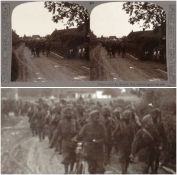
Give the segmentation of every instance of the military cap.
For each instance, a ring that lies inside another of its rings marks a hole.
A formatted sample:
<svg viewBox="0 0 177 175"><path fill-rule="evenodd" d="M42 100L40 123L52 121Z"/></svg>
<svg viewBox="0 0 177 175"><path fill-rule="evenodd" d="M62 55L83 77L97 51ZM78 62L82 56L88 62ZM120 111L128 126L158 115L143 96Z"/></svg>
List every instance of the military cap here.
<svg viewBox="0 0 177 175"><path fill-rule="evenodd" d="M144 116L142 120L142 125L145 126L152 126L153 124L152 116L149 114L148 114Z"/></svg>
<svg viewBox="0 0 177 175"><path fill-rule="evenodd" d="M158 108L156 108L151 111L152 116L154 114L158 116L162 115L161 114L161 110Z"/></svg>
<svg viewBox="0 0 177 175"><path fill-rule="evenodd" d="M68 107L68 106L63 109L63 114L66 115L73 113L72 112L71 107Z"/></svg>
<svg viewBox="0 0 177 175"><path fill-rule="evenodd" d="M113 112L115 114L120 113L121 112L121 108L119 107L118 107L114 109Z"/></svg>
<svg viewBox="0 0 177 175"><path fill-rule="evenodd" d="M130 110L125 110L122 115L122 119L129 120L130 119L132 115L132 111Z"/></svg>
<svg viewBox="0 0 177 175"><path fill-rule="evenodd" d="M103 109L103 113L109 115L110 115L111 111L110 113L110 108L108 107L104 107Z"/></svg>
<svg viewBox="0 0 177 175"><path fill-rule="evenodd" d="M96 115L94 114L99 114L99 111L96 109L92 110L91 110L89 114L91 117L94 116Z"/></svg>

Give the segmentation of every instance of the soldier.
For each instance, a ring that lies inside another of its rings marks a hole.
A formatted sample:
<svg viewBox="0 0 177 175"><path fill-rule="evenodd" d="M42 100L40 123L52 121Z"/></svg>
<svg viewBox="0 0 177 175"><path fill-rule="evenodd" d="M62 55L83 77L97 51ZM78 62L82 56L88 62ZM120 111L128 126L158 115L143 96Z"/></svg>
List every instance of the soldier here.
<svg viewBox="0 0 177 175"><path fill-rule="evenodd" d="M163 123L162 124L161 116L161 112L159 108L154 108L156 109L152 110L151 114L154 125L157 130L158 134L157 143L158 141L157 146L156 158L155 162L154 173L158 173L157 172L159 165L159 161L160 155L162 151L162 149L163 151L167 142L167 138Z"/></svg>
<svg viewBox="0 0 177 175"><path fill-rule="evenodd" d="M48 57L51 51L51 44L52 43L48 42L46 44L46 56Z"/></svg>
<svg viewBox="0 0 177 175"><path fill-rule="evenodd" d="M45 53L45 48L46 50L45 42L43 40L41 43L41 49L43 56Z"/></svg>
<svg viewBox="0 0 177 175"><path fill-rule="evenodd" d="M116 129L120 123L120 117L121 117L120 113L121 109L120 108L116 108L115 110L114 108L113 115L113 122L114 120L113 124L114 123L113 127L113 131ZM112 137L113 135L113 132L112 132L112 136L111 135L113 142L113 145L117 154L118 151L118 140L114 140L114 138Z"/></svg>
<svg viewBox="0 0 177 175"><path fill-rule="evenodd" d="M38 123L37 116L37 111L38 111L36 106L34 106L33 113L31 115L30 120L29 118L30 126L32 133L33 136L37 135L38 132L37 127L37 121Z"/></svg>
<svg viewBox="0 0 177 175"><path fill-rule="evenodd" d="M38 130L39 140L41 141L45 139L45 112L42 108L42 106L38 106L37 119L38 120L37 123Z"/></svg>
<svg viewBox="0 0 177 175"><path fill-rule="evenodd" d="M120 111L121 113L121 109L122 108L118 107L114 109L113 114L114 124L116 125L120 123L120 118L121 116Z"/></svg>
<svg viewBox="0 0 177 175"><path fill-rule="evenodd" d="M156 159L157 147L157 143L156 139L158 139L158 133L155 127L154 126L153 121L151 115L147 114L149 115L144 116L142 122L142 127L136 134L132 144L130 157L131 161L134 161L134 158L137 153L141 150L143 149L144 151L144 159L141 165L142 169L142 173L148 174L149 172L149 168L151 168L151 173L154 174L155 172L155 168L154 164Z"/></svg>
<svg viewBox="0 0 177 175"><path fill-rule="evenodd" d="M116 142L117 140L120 157L119 160L120 161L121 169L122 174L126 174L127 172L128 167L129 163L129 157L131 149L131 144L133 140L133 133L131 129L131 125L130 120L132 113L130 110L125 110L127 111L124 111L121 119L119 124L117 126L113 133L113 137Z"/></svg>
<svg viewBox="0 0 177 175"><path fill-rule="evenodd" d="M103 123L106 130L107 138L105 145L105 151L106 155L105 162L106 164L110 162L110 156L112 149L112 137L113 125L113 121L111 117L111 113L109 108L108 107L104 107L103 110L102 114L103 116Z"/></svg>
<svg viewBox="0 0 177 175"><path fill-rule="evenodd" d="M45 135L48 136L49 136L49 129L51 116L50 110L48 108L47 113L45 119Z"/></svg>
<svg viewBox="0 0 177 175"><path fill-rule="evenodd" d="M58 126L59 121L59 117L58 114L57 116L55 112L53 115L52 113L52 117L49 125L49 135L48 136L49 140L50 148L53 148L54 144L54 132L57 126Z"/></svg>
<svg viewBox="0 0 177 175"><path fill-rule="evenodd" d="M127 48L126 47L125 43L122 43L121 45L122 57L123 59L125 57Z"/></svg>
<svg viewBox="0 0 177 175"><path fill-rule="evenodd" d="M61 137L62 141L62 153L63 159L62 163L64 164L65 172L65 174L68 174L68 172L72 172L73 170L74 163L76 159L75 150L75 145L72 141L72 139L77 133L77 125L76 120L73 119L72 116L71 108L70 107L66 107L63 111L63 119L59 122L58 129L59 137Z"/></svg>
<svg viewBox="0 0 177 175"><path fill-rule="evenodd" d="M56 115L55 126L57 126L52 129L54 129L53 132L51 140L51 146L50 146L51 148L55 147L55 152L58 152L58 150L60 155L61 153L61 146L62 148L61 142L61 140L62 142L61 137L58 137L59 135L60 134L58 129L59 129L58 125L60 124L61 116L61 109L59 105L56 105L55 108L55 117Z"/></svg>
<svg viewBox="0 0 177 175"><path fill-rule="evenodd" d="M39 41L37 41L35 45L36 56L39 57L40 57L41 47L41 45Z"/></svg>
<svg viewBox="0 0 177 175"><path fill-rule="evenodd" d="M84 143L85 157L88 163L88 169L89 173L94 174L103 174L105 170L104 167L104 145L106 138L106 132L104 126L99 122L100 116L100 114L98 110L94 110L90 112L90 118L89 122L82 127L78 136L78 140L83 140Z"/></svg>

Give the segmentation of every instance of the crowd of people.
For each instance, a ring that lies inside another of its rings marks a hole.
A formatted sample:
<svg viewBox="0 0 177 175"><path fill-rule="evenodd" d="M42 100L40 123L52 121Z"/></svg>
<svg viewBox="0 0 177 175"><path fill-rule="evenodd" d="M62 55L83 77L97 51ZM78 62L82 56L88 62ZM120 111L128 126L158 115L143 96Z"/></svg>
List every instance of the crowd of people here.
<svg viewBox="0 0 177 175"><path fill-rule="evenodd" d="M120 42L112 41L108 41L110 42L105 42L103 43L103 47L107 50L108 54L110 57L111 58L117 57L116 56L116 54L120 55L123 59L124 58L126 54L127 50L127 48L125 42Z"/></svg>
<svg viewBox="0 0 177 175"><path fill-rule="evenodd" d="M46 137L48 138L49 148L54 149L56 153L61 154L63 159L61 163L64 165L66 175L67 173L75 173L74 166L77 160L76 147L78 142L83 142L83 156L88 165L88 172L92 174L103 174L106 169L106 165L110 164L112 156L118 153L119 161L118 163L121 168L121 173L128 173L129 163L134 162L136 155L143 150L145 155L143 159L142 173L157 173L160 159L160 155L165 146L166 140L166 136L162 121L161 120L161 111L157 108L150 108L148 113L143 117L137 115L135 107L130 103L124 104L120 104L116 101L110 101L106 103L103 103L99 101L87 100L82 98L69 100L62 99L58 100L50 99L44 99L40 98L35 101L31 102L16 103L19 104L12 108L17 109L16 114L23 112L22 114L28 116L31 130L34 137L39 136L39 141L43 141ZM8 112L6 103L4 101L2 104L2 112Z"/></svg>
<svg viewBox="0 0 177 175"><path fill-rule="evenodd" d="M30 40L32 41L28 41L27 40L26 45L30 50L33 56L36 57L40 57L40 53L42 53L44 56L44 54L48 57L51 51L51 46L50 42L38 40Z"/></svg>

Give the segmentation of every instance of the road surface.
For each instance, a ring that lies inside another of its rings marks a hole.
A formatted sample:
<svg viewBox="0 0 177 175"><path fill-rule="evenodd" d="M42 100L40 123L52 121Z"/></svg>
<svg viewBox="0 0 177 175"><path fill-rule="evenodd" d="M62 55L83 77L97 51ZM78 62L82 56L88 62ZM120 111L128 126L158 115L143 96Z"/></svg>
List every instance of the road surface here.
<svg viewBox="0 0 177 175"><path fill-rule="evenodd" d="M128 81L154 81L167 80L167 76L165 72L163 73L161 72L163 72L160 68L164 66L153 62L143 62L134 60L127 58L128 57L123 58L119 55L115 55L117 56L114 58L110 58L110 62L112 66L114 71L116 71L112 74L115 75L121 80Z"/></svg>
<svg viewBox="0 0 177 175"><path fill-rule="evenodd" d="M63 81L79 81L90 80L90 72L89 61L78 59L67 59L61 57L57 58L52 55L48 57L46 55L40 54L40 57L36 57L32 56L30 51L25 45L21 45L17 50L18 57L20 62L20 75L18 81L36 82ZM123 59L119 54L114 58L110 58L104 48L99 48L99 54L95 54L101 56L100 64L103 64L104 70L106 76L105 80L124 81L156 81L167 80L167 74L164 70L166 65L155 62L147 62L149 61L144 62L135 60L131 58L131 59L127 57ZM96 59L98 59L96 55Z"/></svg>
<svg viewBox="0 0 177 175"><path fill-rule="evenodd" d="M101 62L103 66L103 70L100 71L105 73L105 78L101 78L106 80L123 81L156 81L167 80L167 74L165 71L165 65L157 62L144 61L136 60L128 54L127 54L125 58L124 58L120 55L116 54L116 56L114 57L110 57L107 52L103 47L99 46L96 47L96 48L91 51L92 59L93 61L94 59L96 63L99 58L99 62ZM98 76L98 80L100 79Z"/></svg>
<svg viewBox="0 0 177 175"><path fill-rule="evenodd" d="M57 58L50 55L47 57L46 55L40 54L40 57L34 57L31 53L29 49L23 45L22 45L16 50L19 59L20 65L20 75L17 81L38 82L60 81L68 81L76 80L74 81L83 80L89 80L89 70L88 61L79 59L75 59Z"/></svg>
<svg viewBox="0 0 177 175"><path fill-rule="evenodd" d="M21 121L15 126L9 127L2 127L1 131L2 133L1 158L1 162L2 174L40 174L64 174L64 169L61 163L62 159L61 155L55 153L53 149L49 149L49 146L47 138L41 142L39 141L38 137L32 137L31 132L29 128L28 119L27 117L22 117ZM113 174L115 173L120 174L120 166L118 162L118 157L119 156L112 154L111 164L106 167L106 174ZM130 164L128 171L130 173L141 173L140 164ZM163 170L159 169L159 173L165 173Z"/></svg>

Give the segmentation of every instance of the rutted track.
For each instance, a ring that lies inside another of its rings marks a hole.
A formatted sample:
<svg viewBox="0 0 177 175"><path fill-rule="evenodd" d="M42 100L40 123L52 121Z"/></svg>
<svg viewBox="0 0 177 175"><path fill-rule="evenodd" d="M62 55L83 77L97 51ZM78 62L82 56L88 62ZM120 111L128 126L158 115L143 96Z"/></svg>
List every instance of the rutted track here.
<svg viewBox="0 0 177 175"><path fill-rule="evenodd" d="M13 127L6 127L2 129L2 151L1 149L2 157L2 166L1 166L3 175L4 174L12 174L10 173L17 174L30 174L43 173L56 174L61 173L62 175L63 171L64 173L63 166L61 163L61 155L56 154L53 149L49 149L48 146L48 142L47 138L42 142L41 143L36 135L36 137L32 137L29 127L28 123L27 118L23 118L19 124Z"/></svg>
<svg viewBox="0 0 177 175"><path fill-rule="evenodd" d="M61 165L62 156L56 153L55 153L53 149L49 149L48 139L47 138L40 143L38 136L32 137L29 127L28 123L27 118L23 118L15 127L10 127L2 128L2 144L1 149L2 147L1 154L2 162L1 166L2 174L64 174L64 168L62 163ZM115 174L113 173L120 174L120 167L117 155L113 155L111 160L111 164L106 167L106 173L111 174ZM140 164L130 164L127 172L131 173L141 174ZM159 173L165 173L160 167Z"/></svg>

